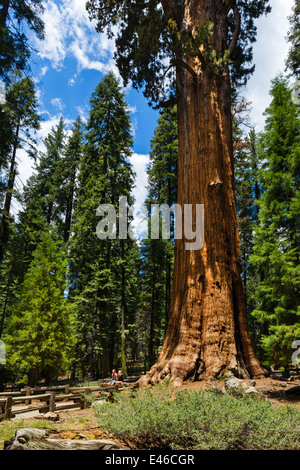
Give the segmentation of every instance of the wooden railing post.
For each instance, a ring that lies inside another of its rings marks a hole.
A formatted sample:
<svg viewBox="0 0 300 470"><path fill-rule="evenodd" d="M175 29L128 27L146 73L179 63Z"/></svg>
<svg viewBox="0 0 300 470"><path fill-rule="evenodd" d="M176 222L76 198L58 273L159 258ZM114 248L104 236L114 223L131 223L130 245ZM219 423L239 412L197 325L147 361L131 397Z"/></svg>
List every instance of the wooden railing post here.
<svg viewBox="0 0 300 470"><path fill-rule="evenodd" d="M90 408L91 404L90 402L85 399L85 408ZM85 391L86 396L87 395L91 393L90 387L89 389L88 387Z"/></svg>
<svg viewBox="0 0 300 470"><path fill-rule="evenodd" d="M5 408L4 413L4 420L10 420L12 417L12 396L8 396L6 400Z"/></svg>
<svg viewBox="0 0 300 470"><path fill-rule="evenodd" d="M51 392L50 399L49 408L49 412L55 412L56 407L55 402L55 398L56 394L55 392Z"/></svg>
<svg viewBox="0 0 300 470"><path fill-rule="evenodd" d="M26 392L26 396L30 396L31 394L31 388L30 386L26 386L25 388ZM29 405L31 402L30 400L26 400L25 403L25 405Z"/></svg>

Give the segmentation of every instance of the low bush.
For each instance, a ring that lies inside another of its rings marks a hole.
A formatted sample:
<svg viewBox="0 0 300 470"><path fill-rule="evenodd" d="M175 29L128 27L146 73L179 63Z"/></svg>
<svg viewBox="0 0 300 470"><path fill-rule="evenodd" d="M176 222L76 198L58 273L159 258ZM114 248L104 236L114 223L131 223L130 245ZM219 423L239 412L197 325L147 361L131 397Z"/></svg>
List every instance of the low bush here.
<svg viewBox="0 0 300 470"><path fill-rule="evenodd" d="M278 407L272 404L259 394L231 393L219 394L212 390L208 390L197 392L186 390L174 391L168 383L162 383L154 387L138 390L134 398L120 394L115 395L116 403L94 404L99 424L103 430L113 434L117 437L135 444L137 448L145 449L204 450L284 450L300 449L300 411L297 407L289 405Z"/></svg>

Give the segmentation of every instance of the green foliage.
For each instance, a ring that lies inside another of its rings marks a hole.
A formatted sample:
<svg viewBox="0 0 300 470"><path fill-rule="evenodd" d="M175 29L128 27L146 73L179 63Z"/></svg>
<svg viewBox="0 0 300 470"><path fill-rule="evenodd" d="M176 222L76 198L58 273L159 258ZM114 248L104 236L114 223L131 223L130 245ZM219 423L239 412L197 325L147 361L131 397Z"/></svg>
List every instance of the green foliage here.
<svg viewBox="0 0 300 470"><path fill-rule="evenodd" d="M286 62L287 67L291 72L294 77L298 79L300 78L300 4L299 0L295 0L293 12L289 19L291 27L288 33L287 38L291 45L288 56Z"/></svg>
<svg viewBox="0 0 300 470"><path fill-rule="evenodd" d="M233 123L233 132L234 154L235 181L237 204L242 270L242 277L244 293L247 309L249 324L249 328L254 348L258 355L260 352L260 339L261 329L256 320L251 314L256 307L255 294L260 278L260 271L250 263L250 258L253 253L254 235L258 221L258 207L256 202L260 196L260 191L259 168L262 161L257 149L257 136L254 129L251 129L247 136L242 130L243 126L250 127L249 114L249 104L243 99L237 97L232 107Z"/></svg>
<svg viewBox="0 0 300 470"><path fill-rule="evenodd" d="M134 175L130 161L132 140L130 119L126 103L118 82L113 74L109 73L97 86L91 98L91 108L85 136L85 141L78 179L78 188L72 229L74 234L70 243L71 277L71 285L70 298L73 303L76 314L75 332L77 340L78 362L83 369L88 368L96 377L108 375L110 369L116 366L120 359L115 351L122 349L122 361L124 365L124 344L126 338L127 324L133 324L132 316L135 311L139 292L136 288L137 279L136 252L135 242L131 240L108 239L100 240L95 233L100 220L97 214L97 208L102 204L108 203L114 206L118 215L119 197L127 197L128 204L132 205L132 192Z"/></svg>
<svg viewBox="0 0 300 470"><path fill-rule="evenodd" d="M260 139L260 152L264 163L260 173L260 178L262 189L262 194L259 202L259 224L256 230L252 260L253 266L261 271L261 281L257 290L256 297L258 304L253 313L257 320L268 328L268 335L263 338L263 344L268 362L286 366L291 360L292 350L292 342L300 337L300 320L299 299L300 295L299 250L299 209L300 205L299 180L300 155L299 126L299 110L293 102L291 89L287 81L281 75L273 79L271 92L272 100L271 104L266 111L266 125Z"/></svg>
<svg viewBox="0 0 300 470"><path fill-rule="evenodd" d="M251 394L247 395L242 392L237 396L228 392L224 394L217 393L212 390L196 392L185 390L176 391L171 388L168 383L162 383L150 389L139 389L133 398L121 394L115 395L116 402L94 406L101 429L111 433L118 437L136 442L140 448L148 448L186 450L269 450L300 449L299 421L300 413L296 407L286 406L278 408L262 397Z"/></svg>
<svg viewBox="0 0 300 470"><path fill-rule="evenodd" d="M82 156L83 150L83 124L80 117L78 117L74 124L70 135L64 148L62 158L60 158L57 164L57 173L56 184L57 188L56 193L56 206L55 213L60 232L65 242L69 240L72 222L72 218L75 201L75 197L78 187L77 177Z"/></svg>
<svg viewBox="0 0 300 470"><path fill-rule="evenodd" d="M6 87L3 97L3 101L0 104L0 130L1 134L0 151L0 170L7 169L12 158L14 146L18 148L24 146L28 152L33 157L35 141L32 136L32 131L37 131L40 126L40 118L37 113L38 106L34 82L28 77L23 78L19 72L15 72L12 78L10 85Z"/></svg>
<svg viewBox="0 0 300 470"><path fill-rule="evenodd" d="M71 338L69 306L65 297L66 286L67 263L66 254L53 234L47 232L42 235L40 243L34 253L33 260L23 282L18 301L15 306L14 312L4 339L7 346L7 360L8 368L12 369L16 375L34 382L41 376L51 379L66 371L68 360L68 351L71 342Z"/></svg>
<svg viewBox="0 0 300 470"><path fill-rule="evenodd" d="M97 20L97 32L107 32L109 37L116 36L116 62L125 83L132 81L134 87L143 89L145 95L151 103L159 103L175 92L175 66L187 68L186 58L198 56L202 64L210 63L218 74L228 62L229 56L228 50L236 28L236 19L230 9L227 19L227 42L222 43L221 49L215 49L216 40L211 21L200 27L196 23L193 30L187 30L184 16L185 2L168 2L168 11L164 11L159 0L131 2L130 4L118 0L113 2L109 0L88 0L87 9L91 18ZM241 18L241 30L238 43L231 58L231 72L235 85L239 82L244 83L249 75L254 69L246 66L252 61L252 45L256 38L256 28L253 21L263 14L269 12L268 0L253 0L249 1L239 1L238 6ZM223 12L216 18L216 22L224 21ZM214 24L214 30L218 29L218 24Z"/></svg>
<svg viewBox="0 0 300 470"><path fill-rule="evenodd" d="M147 169L148 179L148 194L146 204L154 203L155 204L167 204L171 207L177 200L177 183L178 151L177 108L176 107L164 109L157 121L157 126L154 132L154 136L151 140L150 163Z"/></svg>
<svg viewBox="0 0 300 470"><path fill-rule="evenodd" d="M141 285L142 289L141 300L141 306L136 322L138 331L141 330L139 337L140 346L145 356L145 367L154 363L163 340L168 321L171 297L173 265L174 259L174 214L170 216L170 239L163 239L155 240L150 238L142 240L140 249L141 255ZM150 215L152 204L162 205L166 204L170 207L177 202L178 144L177 117L177 111L176 107L164 109L159 118L151 143L150 162L147 169L148 179L148 193L145 205ZM161 215L158 224L162 223ZM146 324L147 328L140 327ZM151 228L149 225L149 233Z"/></svg>
<svg viewBox="0 0 300 470"><path fill-rule="evenodd" d="M17 152L19 148L23 147L32 158L35 154L35 142L32 136L32 132L38 131L40 124L40 118L37 113L37 102L34 83L29 77L21 78L21 75L17 72L15 81L7 88L5 95L5 101L1 106L3 119L5 120L0 123L6 126L4 133L5 143L1 145L3 156L2 169L6 170L6 183L3 187L3 207L0 224L0 266L3 260L9 239L11 230L11 212L12 198L15 193L15 181L18 174L18 169Z"/></svg>
<svg viewBox="0 0 300 470"><path fill-rule="evenodd" d="M19 0L17 1L3 0L0 3L1 7L0 14L0 77L8 82L11 81L10 72L16 68L20 70L26 70L30 53L30 47L25 33L26 29L35 33L39 39L44 39L44 24L41 18L43 10L42 0Z"/></svg>

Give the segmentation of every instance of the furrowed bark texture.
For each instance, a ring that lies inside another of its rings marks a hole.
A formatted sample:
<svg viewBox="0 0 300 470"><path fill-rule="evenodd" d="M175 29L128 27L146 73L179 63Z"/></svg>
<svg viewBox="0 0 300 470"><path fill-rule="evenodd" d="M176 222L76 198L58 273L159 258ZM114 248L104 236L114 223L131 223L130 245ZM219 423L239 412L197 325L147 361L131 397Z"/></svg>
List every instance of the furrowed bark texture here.
<svg viewBox="0 0 300 470"><path fill-rule="evenodd" d="M177 69L178 112L179 126L179 156L178 201L182 208L187 204L205 204L204 247L197 251L186 251L186 239L176 240L173 291L169 322L164 344L158 361L140 381L140 386L153 384L166 377L171 378L175 385L180 385L183 381L213 378L230 371L242 378L264 376L265 372L254 355L248 330L247 316L242 284L237 212L234 183L229 77L216 72L210 67L203 67L196 57L188 62L189 67ZM203 25L208 19L214 23L213 41L215 49L222 50L222 43L226 38L225 20L229 10L224 11L224 2L192 0L186 8L184 25L192 31L194 27ZM190 73L189 66L194 70L195 74Z"/></svg>

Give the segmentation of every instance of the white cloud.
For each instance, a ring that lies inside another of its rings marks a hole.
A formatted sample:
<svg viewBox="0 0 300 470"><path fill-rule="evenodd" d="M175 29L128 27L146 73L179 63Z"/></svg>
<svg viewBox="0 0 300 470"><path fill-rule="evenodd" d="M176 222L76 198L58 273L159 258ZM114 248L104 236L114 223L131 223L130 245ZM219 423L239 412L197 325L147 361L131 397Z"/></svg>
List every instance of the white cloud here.
<svg viewBox="0 0 300 470"><path fill-rule="evenodd" d="M65 106L61 98L55 97L57 98L53 98L51 101L52 106L57 109L57 110L61 112L65 107Z"/></svg>
<svg viewBox="0 0 300 470"><path fill-rule="evenodd" d="M294 0L271 0L272 12L257 21L258 36L257 41L254 45L254 61L256 69L247 86L245 95L248 101L251 101L252 105L251 119L252 125L256 127L257 131L263 130L264 124L264 118L263 113L270 103L270 99L269 92L271 84L271 80L280 72L284 72L285 68L285 61L288 53L289 45L285 40L289 27L288 17L291 13L294 2Z"/></svg>
<svg viewBox="0 0 300 470"><path fill-rule="evenodd" d="M41 70L40 77L41 77L45 76L47 72L49 69L49 67L48 66L44 66L44 68L43 66Z"/></svg>
<svg viewBox="0 0 300 470"><path fill-rule="evenodd" d="M68 85L71 87L75 85L76 81L76 76L75 76L71 78L70 78L68 82Z"/></svg>
<svg viewBox="0 0 300 470"><path fill-rule="evenodd" d="M77 61L79 73L82 69L96 70L102 73L114 68L116 73L118 73L114 64L112 57L115 48L114 41L107 38L106 34L97 34L95 31L95 21L90 21L83 0L47 0L45 3L45 11L43 17L45 24L45 39L41 41L36 40L36 47L41 58L49 60L53 68L59 70L64 66L65 59L69 56L74 57ZM68 82L71 86L74 84L75 77Z"/></svg>
<svg viewBox="0 0 300 470"><path fill-rule="evenodd" d="M67 51L65 45L66 33L66 29L61 19L61 14L60 10L54 1L48 1L45 5L45 10L43 16L43 20L45 24L45 40L41 41L38 41L38 47L39 55L43 58L47 58L55 69L60 69L66 56Z"/></svg>

